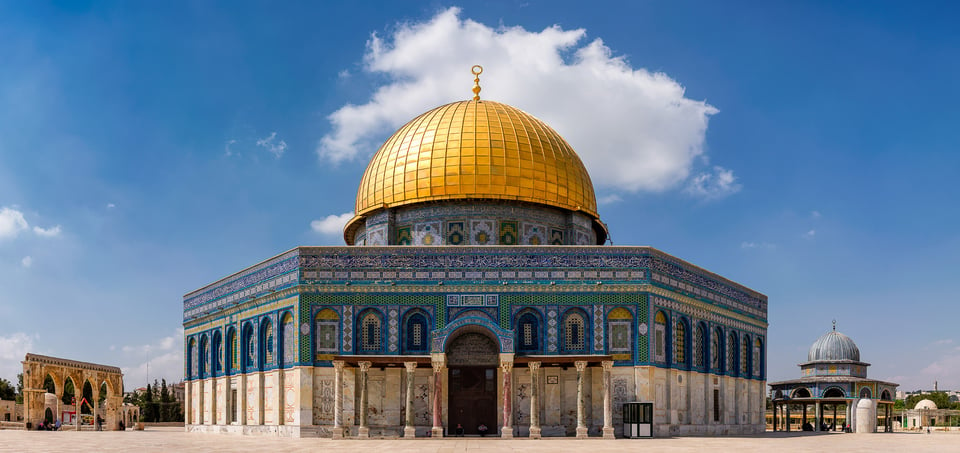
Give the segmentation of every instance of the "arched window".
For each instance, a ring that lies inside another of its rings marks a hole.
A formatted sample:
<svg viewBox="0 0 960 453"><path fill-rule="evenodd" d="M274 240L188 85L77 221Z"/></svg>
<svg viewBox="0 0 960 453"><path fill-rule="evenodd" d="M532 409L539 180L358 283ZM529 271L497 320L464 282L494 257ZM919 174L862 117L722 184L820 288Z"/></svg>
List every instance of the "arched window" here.
<svg viewBox="0 0 960 453"><path fill-rule="evenodd" d="M315 340L314 342L316 355L327 354L334 354L339 352L339 326L340 318L336 311L328 308L319 311L315 316ZM320 360L320 357L316 357L315 360Z"/></svg>
<svg viewBox="0 0 960 453"><path fill-rule="evenodd" d="M408 316L406 322L404 332L404 348L407 353L421 353L428 351L429 339L429 332L427 318L423 313L417 312Z"/></svg>
<svg viewBox="0 0 960 453"><path fill-rule="evenodd" d="M222 361L223 346L222 343L222 335L219 329L214 334L213 338L212 359L212 375L218 375L223 372Z"/></svg>
<svg viewBox="0 0 960 453"><path fill-rule="evenodd" d="M860 398L872 398L872 393L869 387L862 387L860 390Z"/></svg>
<svg viewBox="0 0 960 453"><path fill-rule="evenodd" d="M584 315L580 312L576 310L570 310L565 314L563 324L564 331L563 336L564 353L584 353L586 350L586 341L584 328L586 324Z"/></svg>
<svg viewBox="0 0 960 453"><path fill-rule="evenodd" d="M529 353L535 353L539 352L539 343L540 334L538 317L533 312L526 312L521 315L518 322L517 337L517 344L520 352Z"/></svg>
<svg viewBox="0 0 960 453"><path fill-rule="evenodd" d="M381 320L378 314L374 310L369 310L361 315L359 323L360 324L359 352L364 353L375 353L380 352L382 347L381 328Z"/></svg>
<svg viewBox="0 0 960 453"><path fill-rule="evenodd" d="M666 363L666 351L668 350L666 342L666 331L667 319L664 313L661 311L656 313L654 323L654 358L656 362Z"/></svg>
<svg viewBox="0 0 960 453"><path fill-rule="evenodd" d="M727 363L726 370L731 373L735 373L739 368L737 361L737 356L738 344L736 336L734 332L731 332L728 337L728 340L726 345L727 359Z"/></svg>
<svg viewBox="0 0 960 453"><path fill-rule="evenodd" d="M632 353L632 332L633 317L630 311L623 307L619 307L610 311L607 317L608 321L607 329L608 341L608 354L629 355ZM614 360L628 360L633 357L621 357Z"/></svg>
<svg viewBox="0 0 960 453"><path fill-rule="evenodd" d="M264 318L261 322L261 338L262 358L261 367L266 367L274 365L275 355L275 335L272 323L268 318Z"/></svg>
<svg viewBox="0 0 960 453"><path fill-rule="evenodd" d="M686 322L682 319L678 319L676 323L676 333L674 357L676 364L687 364L686 348L687 344L686 331L687 333Z"/></svg>
<svg viewBox="0 0 960 453"><path fill-rule="evenodd" d="M236 330L233 326L228 329L225 360L227 373L235 372L238 368L238 362L237 341Z"/></svg>
<svg viewBox="0 0 960 453"><path fill-rule="evenodd" d="M741 342L740 359L740 375L745 377L749 377L751 375L749 373L751 369L749 365L749 360L751 356L750 349L750 336L744 335Z"/></svg>
<svg viewBox="0 0 960 453"><path fill-rule="evenodd" d="M188 362L187 367L188 371L188 377L192 378L196 378L198 375L197 356L198 354L196 340L195 338L191 338L189 342L188 351Z"/></svg>
<svg viewBox="0 0 960 453"><path fill-rule="evenodd" d="M700 368L704 367L704 362L706 345L704 335L705 337L705 330L703 324L697 324L695 332L695 337L694 366Z"/></svg>
<svg viewBox="0 0 960 453"><path fill-rule="evenodd" d="M199 363L199 372L198 377L201 379L207 377L208 365L207 367L210 353L208 339L207 335L203 335L200 342Z"/></svg>
<svg viewBox="0 0 960 453"><path fill-rule="evenodd" d="M719 327L714 329L710 344L710 363L711 368L714 372L721 373L723 372L721 365L723 356L722 352L723 336L722 330Z"/></svg>
<svg viewBox="0 0 960 453"><path fill-rule="evenodd" d="M252 324L248 323L243 328L242 340L244 349L243 354L243 367L245 371L251 371L254 369L256 362L256 337L254 334Z"/></svg>
<svg viewBox="0 0 960 453"><path fill-rule="evenodd" d="M282 366L289 366L297 362L298 344L296 338L296 329L292 314L288 312L282 316L281 327L281 350L283 351L282 358Z"/></svg>

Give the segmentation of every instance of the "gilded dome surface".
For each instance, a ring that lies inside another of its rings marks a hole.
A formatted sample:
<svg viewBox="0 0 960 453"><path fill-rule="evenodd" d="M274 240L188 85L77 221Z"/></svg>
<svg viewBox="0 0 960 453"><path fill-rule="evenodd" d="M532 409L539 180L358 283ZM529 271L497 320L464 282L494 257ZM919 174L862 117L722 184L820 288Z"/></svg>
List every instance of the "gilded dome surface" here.
<svg viewBox="0 0 960 453"><path fill-rule="evenodd" d="M834 330L823 335L812 344L808 353L808 362L821 361L841 361L843 360L860 361L860 353L858 348L852 339L841 333Z"/></svg>
<svg viewBox="0 0 960 453"><path fill-rule="evenodd" d="M380 148L371 160L361 180L356 201L354 223L365 215L379 209L432 201L476 199L521 201L547 205L580 212L598 220L596 200L591 180L583 164L571 147L559 134L539 119L512 106L487 100L468 100L443 105L418 116L396 131Z"/></svg>

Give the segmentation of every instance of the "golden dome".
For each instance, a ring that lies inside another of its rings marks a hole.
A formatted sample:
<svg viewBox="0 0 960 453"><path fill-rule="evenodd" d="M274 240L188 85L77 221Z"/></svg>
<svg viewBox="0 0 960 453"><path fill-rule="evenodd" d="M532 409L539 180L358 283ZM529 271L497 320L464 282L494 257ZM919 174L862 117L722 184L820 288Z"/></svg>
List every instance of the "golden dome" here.
<svg viewBox="0 0 960 453"><path fill-rule="evenodd" d="M431 201L475 199L524 201L581 212L598 220L596 200L591 180L583 164L571 147L559 134L539 119L512 106L492 101L467 100L447 104L424 113L403 126L385 142L371 160L362 178L356 199L355 216L347 225L348 230L359 220L375 210Z"/></svg>

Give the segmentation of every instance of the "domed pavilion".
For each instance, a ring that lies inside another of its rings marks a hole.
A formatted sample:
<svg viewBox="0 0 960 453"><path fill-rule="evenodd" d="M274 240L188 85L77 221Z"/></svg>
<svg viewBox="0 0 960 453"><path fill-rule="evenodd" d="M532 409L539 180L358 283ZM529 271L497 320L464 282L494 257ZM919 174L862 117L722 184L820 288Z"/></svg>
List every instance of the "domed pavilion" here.
<svg viewBox="0 0 960 453"><path fill-rule="evenodd" d="M361 437L478 435L482 424L493 437L600 436L623 436L623 403L652 402L653 435L753 434L764 430L767 323L767 296L652 247L607 246L608 228L601 220L591 177L574 149L551 126L514 106L478 98L480 66L476 66L474 97L430 109L396 130L374 154L359 181L353 217L344 228L345 246L293 248L206 285L183 296L187 431L276 436Z"/></svg>
<svg viewBox="0 0 960 453"><path fill-rule="evenodd" d="M828 430L841 430L848 426L852 432L857 430L857 409L860 402L865 400L870 403L876 421L872 426L882 426L885 432L892 431L894 397L898 384L867 378L867 368L871 365L861 361L859 348L851 338L837 331L835 321L833 329L819 337L810 347L806 361L799 364L802 378L770 383L774 407L773 416L773 431L810 428L815 431ZM814 412L808 419L808 412L811 408Z"/></svg>

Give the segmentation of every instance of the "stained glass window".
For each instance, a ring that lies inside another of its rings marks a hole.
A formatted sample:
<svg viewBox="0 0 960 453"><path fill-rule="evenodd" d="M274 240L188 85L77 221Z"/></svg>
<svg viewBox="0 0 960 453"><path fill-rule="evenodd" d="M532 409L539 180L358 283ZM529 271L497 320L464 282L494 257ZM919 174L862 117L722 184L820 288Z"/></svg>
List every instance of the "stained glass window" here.
<svg viewBox="0 0 960 453"><path fill-rule="evenodd" d="M275 338L273 326L269 321L265 321L263 327L263 342L264 348L263 352L264 356L264 365L273 365L274 361L275 345Z"/></svg>
<svg viewBox="0 0 960 453"><path fill-rule="evenodd" d="M207 370L207 366L209 355L209 347L208 340L205 334L201 339L200 353L199 358L199 377L202 378L206 377Z"/></svg>
<svg viewBox="0 0 960 453"><path fill-rule="evenodd" d="M539 323L537 317L532 313L529 312L522 315L519 320L520 330L520 336L519 340L520 350L526 352L536 352L539 347Z"/></svg>
<svg viewBox="0 0 960 453"><path fill-rule="evenodd" d="M361 319L360 340L360 350L366 352L379 352L381 349L381 325L380 318L372 311L365 314Z"/></svg>
<svg viewBox="0 0 960 453"><path fill-rule="evenodd" d="M686 328L685 324L682 320L678 320L676 324L676 333L674 357L675 357L675 363L680 364L685 363L686 332Z"/></svg>
<svg viewBox="0 0 960 453"><path fill-rule="evenodd" d="M214 334L213 347L213 372L218 373L222 372L222 337L220 331L218 331Z"/></svg>
<svg viewBox="0 0 960 453"><path fill-rule="evenodd" d="M583 352L585 348L584 334L584 327L585 323L582 314L573 312L566 315L564 322L564 344L566 352Z"/></svg>
<svg viewBox="0 0 960 453"><path fill-rule="evenodd" d="M695 333L695 341L694 362L694 366L699 367L703 367L704 365L705 347L704 330L703 326L698 324Z"/></svg>
<svg viewBox="0 0 960 453"><path fill-rule="evenodd" d="M727 359L727 365L726 370L731 372L735 372L738 368L736 361L736 353L738 346L735 334L730 332L728 339L726 347Z"/></svg>
<svg viewBox="0 0 960 453"><path fill-rule="evenodd" d="M228 332L227 347L228 367L229 367L228 371L234 371L239 367L238 361L237 340L236 331L231 328Z"/></svg>
<svg viewBox="0 0 960 453"><path fill-rule="evenodd" d="M710 350L711 364L711 369L716 372L721 371L720 361L722 356L721 353L721 347L723 335L722 331L717 327L711 337L711 346Z"/></svg>
<svg viewBox="0 0 960 453"><path fill-rule="evenodd" d="M406 350L410 352L422 352L426 351L428 346L426 337L427 325L426 317L421 313L415 313L407 318L406 331Z"/></svg>

